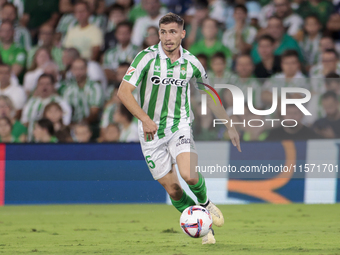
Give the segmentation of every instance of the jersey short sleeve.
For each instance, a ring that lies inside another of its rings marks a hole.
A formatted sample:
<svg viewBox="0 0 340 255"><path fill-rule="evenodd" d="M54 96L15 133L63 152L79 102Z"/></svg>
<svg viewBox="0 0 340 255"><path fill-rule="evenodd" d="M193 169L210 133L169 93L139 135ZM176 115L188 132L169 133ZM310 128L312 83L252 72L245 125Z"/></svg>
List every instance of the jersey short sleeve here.
<svg viewBox="0 0 340 255"><path fill-rule="evenodd" d="M132 63L128 69L123 79L124 80L133 85L136 87L139 85L149 68L152 59L150 56L151 52L144 50L139 53L134 59Z"/></svg>
<svg viewBox="0 0 340 255"><path fill-rule="evenodd" d="M196 57L195 60L190 62L193 70L193 75L190 81L190 83L194 85L197 89L201 90L205 90L205 86L206 84L209 85L209 82L207 74L203 66Z"/></svg>

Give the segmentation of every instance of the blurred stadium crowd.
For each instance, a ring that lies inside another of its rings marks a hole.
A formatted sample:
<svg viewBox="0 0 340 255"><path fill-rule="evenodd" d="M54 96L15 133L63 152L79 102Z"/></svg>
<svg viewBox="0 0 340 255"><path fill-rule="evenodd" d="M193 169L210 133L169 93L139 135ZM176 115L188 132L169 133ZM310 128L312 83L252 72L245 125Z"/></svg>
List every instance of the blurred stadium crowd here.
<svg viewBox="0 0 340 255"><path fill-rule="evenodd" d="M258 109L269 109L272 103L272 87L303 87L311 91L312 99L307 106L313 117L304 116L295 106L288 106L286 117L275 113L270 117L276 119L282 118L299 120L296 127L270 127L266 125L257 128L238 125L242 141L256 141L289 139L340 138L340 64L339 60L340 38L340 1L314 0L261 0L257 1L235 0L81 0L0 0L0 142L138 142L137 122L116 96L119 85L131 62L139 51L159 42L158 31L158 20L169 11L184 17L186 34L183 46L198 58L206 68L211 85L225 83L234 84L242 89L246 95L247 87L252 87L254 105ZM193 125L195 140L228 139L225 128L213 128L211 111L203 117L200 113L200 99L193 88L191 100L196 119ZM232 115L232 96L228 90L220 90L220 95L228 113ZM244 116L231 116L237 121L263 118L246 111ZM290 97L302 97L299 93Z"/></svg>

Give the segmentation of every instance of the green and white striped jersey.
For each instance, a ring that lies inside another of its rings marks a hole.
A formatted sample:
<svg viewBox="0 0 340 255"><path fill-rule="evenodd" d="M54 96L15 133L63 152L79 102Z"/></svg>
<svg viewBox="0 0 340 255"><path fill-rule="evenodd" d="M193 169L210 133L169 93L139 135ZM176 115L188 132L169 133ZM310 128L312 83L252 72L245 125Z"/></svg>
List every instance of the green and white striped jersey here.
<svg viewBox="0 0 340 255"><path fill-rule="evenodd" d="M34 123L38 120L42 118L44 110L46 106L47 105L52 102L55 102L59 104L63 111L63 115L62 117L64 126L65 125L69 125L71 121L72 111L71 107L70 106L63 98L58 95L53 95L49 97L44 99L39 97L31 97L25 105L22 112L21 121L23 124L28 123L28 134L29 142L30 140L31 142L34 125Z"/></svg>
<svg viewBox="0 0 340 255"><path fill-rule="evenodd" d="M58 95L53 95L49 97L44 99L39 97L31 97L25 105L22 112L21 121L23 123L27 123L31 121L35 121L40 119L47 104L54 102L58 103L61 107L63 111L63 124L65 125L69 125L71 121L71 119L72 111L70 106L63 98Z"/></svg>
<svg viewBox="0 0 340 255"><path fill-rule="evenodd" d="M95 107L101 107L103 103L103 92L100 83L87 79L85 86L82 88L80 88L75 80L66 81L66 88L63 93L64 98L71 106L73 110L73 114L72 119L73 122L78 122L89 116L90 112L90 108Z"/></svg>
<svg viewBox="0 0 340 255"><path fill-rule="evenodd" d="M300 42L300 47L302 51L304 58L305 59L307 64L311 66L314 65L315 65L319 62L320 62L321 55L319 50L319 46L320 40L322 36L320 32L312 41L308 36L306 36L302 39L304 40Z"/></svg>
<svg viewBox="0 0 340 255"><path fill-rule="evenodd" d="M17 25L15 25L14 28L14 41L24 48L27 51L31 50L32 44L31 36L27 28Z"/></svg>
<svg viewBox="0 0 340 255"><path fill-rule="evenodd" d="M164 52L160 43L140 52L135 58L123 79L129 83L137 87L138 91L138 95L137 100L140 106L157 125L158 129L157 134L158 138L163 138L168 134L173 133L182 127L190 125L192 118L190 106L190 89L189 82L192 78L203 79L207 84L207 75L202 65L195 56L180 46L181 57L173 63L169 59ZM140 124L139 132L142 137L143 134Z"/></svg>
<svg viewBox="0 0 340 255"><path fill-rule="evenodd" d="M106 106L104 110L101 118L100 127L102 128L106 128L109 124L114 123L113 117L114 113L117 108L117 105L115 104L111 104Z"/></svg>
<svg viewBox="0 0 340 255"><path fill-rule="evenodd" d="M117 44L117 46L113 48L106 51L104 55L103 66L104 69L116 70L118 68L120 63L126 62L131 63L134 58L138 53L139 50L137 46L130 44L124 49L122 49L122 45L121 44Z"/></svg>

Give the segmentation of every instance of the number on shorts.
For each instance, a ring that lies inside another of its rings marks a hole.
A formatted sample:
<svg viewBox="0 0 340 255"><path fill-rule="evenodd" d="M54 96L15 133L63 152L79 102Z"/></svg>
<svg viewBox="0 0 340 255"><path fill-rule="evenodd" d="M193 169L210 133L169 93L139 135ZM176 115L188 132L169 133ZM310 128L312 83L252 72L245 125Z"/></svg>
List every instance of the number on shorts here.
<svg viewBox="0 0 340 255"><path fill-rule="evenodd" d="M155 167L155 163L151 160L147 159L151 157L152 156L147 156L145 157L149 167L152 169L156 168Z"/></svg>

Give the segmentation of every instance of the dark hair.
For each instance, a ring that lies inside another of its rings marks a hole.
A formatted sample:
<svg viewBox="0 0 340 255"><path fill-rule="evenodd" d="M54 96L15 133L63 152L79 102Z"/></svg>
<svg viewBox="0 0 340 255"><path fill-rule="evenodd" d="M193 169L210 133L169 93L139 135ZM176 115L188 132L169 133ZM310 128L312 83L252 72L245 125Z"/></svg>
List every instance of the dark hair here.
<svg viewBox="0 0 340 255"><path fill-rule="evenodd" d="M274 44L275 43L275 39L270 35L266 34L263 35L258 38L258 43L263 40L266 40L271 42L271 44Z"/></svg>
<svg viewBox="0 0 340 255"><path fill-rule="evenodd" d="M216 27L220 26L219 25L219 22L217 20L210 17L205 18L202 22L202 27L204 22L205 24L206 21L210 20L214 22Z"/></svg>
<svg viewBox="0 0 340 255"><path fill-rule="evenodd" d="M73 130L74 129L77 127L84 127L88 128L91 133L92 131L90 126L87 122L83 121L81 121L77 123L73 126Z"/></svg>
<svg viewBox="0 0 340 255"><path fill-rule="evenodd" d="M79 1L75 1L77 2L73 5L75 6L81 4L85 5L86 8L88 12L91 12L89 4L85 1L81 0L77 0Z"/></svg>
<svg viewBox="0 0 340 255"><path fill-rule="evenodd" d="M304 20L306 21L306 20L311 18L316 20L320 25L321 23L318 16L314 14L309 14L311 15L306 16Z"/></svg>
<svg viewBox="0 0 340 255"><path fill-rule="evenodd" d="M18 14L17 7L12 3L7 2L5 3L0 7L3 9L6 7L12 7L15 11L16 17L17 19L18 15L17 12Z"/></svg>
<svg viewBox="0 0 340 255"><path fill-rule="evenodd" d="M78 57L80 58L76 58L72 63L72 66L74 62L79 60L83 62L86 67L87 67L88 61L84 58Z"/></svg>
<svg viewBox="0 0 340 255"><path fill-rule="evenodd" d="M130 32L132 32L133 24L132 26L131 22L127 21L123 21L119 23L118 23L115 29L116 32L120 27L127 26L129 28Z"/></svg>
<svg viewBox="0 0 340 255"><path fill-rule="evenodd" d="M206 54L202 53L199 54L198 55L197 53L196 58L202 58L206 60L207 62L208 60L208 56Z"/></svg>
<svg viewBox="0 0 340 255"><path fill-rule="evenodd" d="M115 3L116 4L112 4L109 8L107 13L109 14L110 13L113 11L119 10L117 11L125 12L125 10L123 6L119 4Z"/></svg>
<svg viewBox="0 0 340 255"><path fill-rule="evenodd" d="M132 122L133 118L133 116L129 110L124 106L125 105L121 103L119 108L119 112L129 120L129 122Z"/></svg>
<svg viewBox="0 0 340 255"><path fill-rule="evenodd" d="M332 82L335 82L340 83L340 75L336 74L338 73L332 72L326 75L324 81L325 79L325 82L326 86L331 85Z"/></svg>
<svg viewBox="0 0 340 255"><path fill-rule="evenodd" d="M151 29L155 29L153 30L157 31L158 34L158 28L155 26L149 26L148 25L147 30Z"/></svg>
<svg viewBox="0 0 340 255"><path fill-rule="evenodd" d="M280 21L283 26L283 20L279 17L276 15L272 15L272 16L268 18L268 23L271 19L275 19L280 20Z"/></svg>
<svg viewBox="0 0 340 255"><path fill-rule="evenodd" d="M10 70L9 71L11 70L11 66L5 63L1 62L0 63L0 67L6 67Z"/></svg>
<svg viewBox="0 0 340 255"><path fill-rule="evenodd" d="M53 124L50 120L46 118L44 118L40 119L40 120L36 122L42 129L46 129L48 131L49 135L53 136L54 134L54 128Z"/></svg>
<svg viewBox="0 0 340 255"><path fill-rule="evenodd" d="M332 53L337 57L335 58L339 59L339 55L337 51L334 49L326 49L324 53Z"/></svg>
<svg viewBox="0 0 340 255"><path fill-rule="evenodd" d="M80 57L80 53L79 52L76 48L72 47L70 48L66 48L63 50L67 51L68 54L72 55L72 58L75 59Z"/></svg>
<svg viewBox="0 0 340 255"><path fill-rule="evenodd" d="M130 67L130 63L126 62L121 62L119 65L119 67Z"/></svg>
<svg viewBox="0 0 340 255"><path fill-rule="evenodd" d="M226 62L226 58L224 53L222 52L216 52L213 56L212 54L211 60L216 59L214 58L219 58L223 59L224 62Z"/></svg>
<svg viewBox="0 0 340 255"><path fill-rule="evenodd" d="M246 57L250 59L253 64L253 61L251 55L246 53L241 54L237 55L236 59L236 63L238 59L242 57Z"/></svg>
<svg viewBox="0 0 340 255"><path fill-rule="evenodd" d="M161 24L164 24L177 23L178 25L183 27L184 25L184 21L181 17L176 14L170 12L168 13L161 18L159 22L159 28Z"/></svg>
<svg viewBox="0 0 340 255"><path fill-rule="evenodd" d="M320 39L320 40L325 39L332 39L330 40L334 41L332 37L330 35L326 34L324 34Z"/></svg>
<svg viewBox="0 0 340 255"><path fill-rule="evenodd" d="M327 79L339 79L340 77L340 75L336 74L338 73L332 72L328 74L324 77Z"/></svg>
<svg viewBox="0 0 340 255"><path fill-rule="evenodd" d="M281 55L281 60L282 62L284 58L291 57L296 57L299 61L299 56L297 51L295 50L288 50L284 51Z"/></svg>
<svg viewBox="0 0 340 255"><path fill-rule="evenodd" d="M9 124L12 130L13 125L10 119L11 118L5 117L7 116L3 116L1 117L0 118L1 121L3 119L7 122L8 126Z"/></svg>
<svg viewBox="0 0 340 255"><path fill-rule="evenodd" d="M324 93L321 98L323 100L330 98L332 98L336 101L338 101L338 98L337 94L333 91L328 91Z"/></svg>
<svg viewBox="0 0 340 255"><path fill-rule="evenodd" d="M208 0L197 0L192 2L194 2L194 4L193 5L195 9L207 9L209 6Z"/></svg>
<svg viewBox="0 0 340 255"><path fill-rule="evenodd" d="M40 75L40 77L38 79L39 82L42 78L49 78L52 85L56 84L55 83L55 77L54 79L53 75L44 73L45 74Z"/></svg>
<svg viewBox="0 0 340 255"><path fill-rule="evenodd" d="M240 9L243 10L247 15L248 11L248 10L246 6L242 4L237 4L236 6L235 4L234 11L235 13L236 9Z"/></svg>

